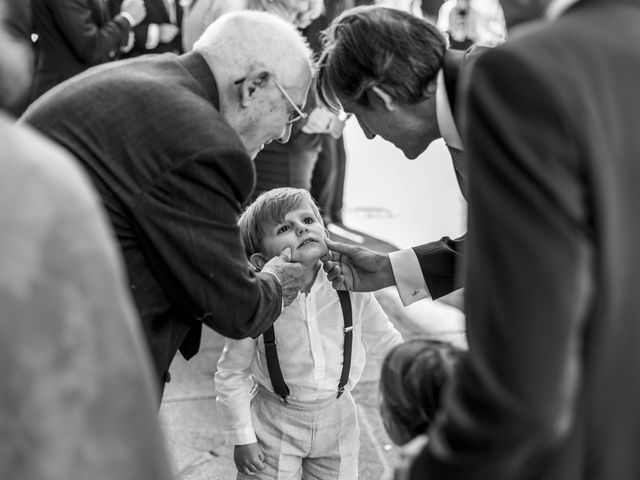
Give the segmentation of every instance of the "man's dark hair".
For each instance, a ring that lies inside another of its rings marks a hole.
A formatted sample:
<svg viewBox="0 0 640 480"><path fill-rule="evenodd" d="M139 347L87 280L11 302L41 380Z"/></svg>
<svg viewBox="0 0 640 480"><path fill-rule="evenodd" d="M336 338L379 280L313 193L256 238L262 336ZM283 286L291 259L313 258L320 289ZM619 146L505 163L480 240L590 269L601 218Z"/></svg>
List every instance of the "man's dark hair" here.
<svg viewBox="0 0 640 480"><path fill-rule="evenodd" d="M443 63L446 41L436 27L430 23L401 10L372 6L364 6L346 10L323 32L323 50L319 63L317 89L320 100L333 112L341 110L340 97L366 107L370 106L367 92L376 85L398 101L414 103L424 99L427 85L434 80Z"/></svg>

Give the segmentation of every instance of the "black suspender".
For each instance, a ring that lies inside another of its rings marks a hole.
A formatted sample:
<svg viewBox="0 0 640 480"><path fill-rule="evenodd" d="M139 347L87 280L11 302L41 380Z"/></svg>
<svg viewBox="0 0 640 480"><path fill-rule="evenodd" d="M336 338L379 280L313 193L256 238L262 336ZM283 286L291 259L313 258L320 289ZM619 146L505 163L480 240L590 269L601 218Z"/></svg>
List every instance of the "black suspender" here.
<svg viewBox="0 0 640 480"><path fill-rule="evenodd" d="M344 320L344 334L343 365L338 387L337 399L343 394L346 385L348 381L351 363L353 334L352 310L349 291L337 291L340 302ZM278 358L273 325L269 329L264 332L263 337L268 371L274 391L281 397L281 401L286 404L290 391L284 380Z"/></svg>

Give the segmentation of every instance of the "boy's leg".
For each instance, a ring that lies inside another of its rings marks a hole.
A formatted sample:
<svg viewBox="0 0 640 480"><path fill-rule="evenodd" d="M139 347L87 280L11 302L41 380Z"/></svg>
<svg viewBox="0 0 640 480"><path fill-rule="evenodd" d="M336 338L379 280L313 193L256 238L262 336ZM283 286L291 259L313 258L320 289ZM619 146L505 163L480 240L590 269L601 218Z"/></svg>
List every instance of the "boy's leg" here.
<svg viewBox="0 0 640 480"><path fill-rule="evenodd" d="M282 404L278 396L261 388L251 402L252 419L259 445L263 452L265 468L256 474L250 475L238 473L236 479L241 480L300 480L302 476L302 458L308 455L311 441L312 430L308 426L307 419L303 418L306 412L300 412Z"/></svg>
<svg viewBox="0 0 640 480"><path fill-rule="evenodd" d="M355 404L349 392L345 392L341 397L331 404L331 408L324 409L322 415L318 415L314 433L313 443L309 456L302 461L303 480L358 480L359 428Z"/></svg>

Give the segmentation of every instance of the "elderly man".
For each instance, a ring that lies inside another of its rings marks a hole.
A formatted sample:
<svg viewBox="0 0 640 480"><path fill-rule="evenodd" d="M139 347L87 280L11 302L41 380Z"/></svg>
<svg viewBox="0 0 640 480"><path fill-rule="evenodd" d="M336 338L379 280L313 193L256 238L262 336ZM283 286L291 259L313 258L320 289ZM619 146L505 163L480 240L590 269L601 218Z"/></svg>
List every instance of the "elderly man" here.
<svg viewBox="0 0 640 480"><path fill-rule="evenodd" d="M273 259L257 275L248 268L236 221L256 181L252 159L264 145L272 141L288 141L292 124L299 119L312 78L311 52L294 26L275 16L256 12L239 12L226 15L210 26L194 47L194 51L179 57L169 54L130 60L93 69L61 86L32 105L22 118L71 151L90 175L106 207L125 258L130 284L160 379L169 380L168 368L179 347L186 359L198 352L202 323L231 338L258 336L272 324L285 306L296 297L302 282L303 266L288 262L289 251Z"/></svg>
<svg viewBox="0 0 640 480"><path fill-rule="evenodd" d="M403 151L406 157L413 159L426 150L435 139L443 138L450 151L454 169L462 194L466 193L466 170L462 143L459 136L456 112L458 84L463 72L487 48L477 48L467 52L447 50L445 40L435 26L406 12L382 7L359 7L345 12L334 21L326 33L317 86L320 97L333 110L341 109L354 115L368 139L379 135ZM341 254L339 263L327 262L325 266L336 287L346 282L347 288L355 290L375 290L396 284L403 303L408 304L423 298L440 298L463 285L456 275L456 267L465 238L452 239L445 237L441 240L387 255L375 253L361 247L330 243L328 247Z"/></svg>
<svg viewBox="0 0 640 480"><path fill-rule="evenodd" d="M509 479L576 480L640 479L640 373L639 287L640 227L637 210L640 203L640 137L637 131L640 97L636 94L640 71L640 4L635 0L519 0L523 6L544 4L547 20L512 31L511 40L480 57L473 70L463 111L467 120L463 133L469 157L470 191L466 311L470 355L460 370L459 380L445 400L444 409L429 432L429 445L413 466L410 479L504 480ZM515 12L508 12L508 18L519 19Z"/></svg>
<svg viewBox="0 0 640 480"><path fill-rule="evenodd" d="M169 480L170 471L154 408L155 385L149 360L131 298L123 280L123 268L104 213L90 183L73 158L61 148L26 126L16 126L11 118L0 112L0 225L0 361L4 369L0 390L0 420L3 444L0 459L0 479L95 480ZM21 95L19 89L29 85L30 45L6 34L2 19L7 0L0 0L0 104L3 108Z"/></svg>

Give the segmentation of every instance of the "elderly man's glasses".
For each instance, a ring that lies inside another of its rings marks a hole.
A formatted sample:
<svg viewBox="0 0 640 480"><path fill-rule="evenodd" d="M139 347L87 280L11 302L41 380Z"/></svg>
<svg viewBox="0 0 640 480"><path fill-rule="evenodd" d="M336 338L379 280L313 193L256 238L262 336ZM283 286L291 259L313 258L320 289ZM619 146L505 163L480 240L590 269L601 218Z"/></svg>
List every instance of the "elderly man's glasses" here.
<svg viewBox="0 0 640 480"><path fill-rule="evenodd" d="M290 125L302 119L306 119L308 116L308 114L300 110L300 109L291 98L285 90L279 83L273 75L272 78L276 86L287 100L294 109L294 111L289 114L289 118L286 125Z"/></svg>
<svg viewBox="0 0 640 480"><path fill-rule="evenodd" d="M298 107L285 90L279 83L273 75L271 75L275 85L294 109L289 115L287 125L290 125L302 119L306 119L308 116L308 114L304 112ZM235 81L234 84L238 85L244 81L246 77L240 79Z"/></svg>

